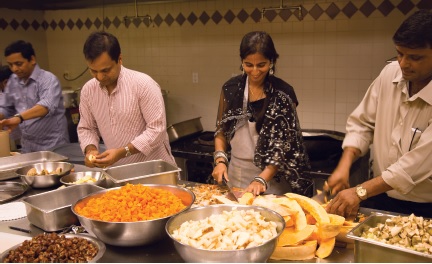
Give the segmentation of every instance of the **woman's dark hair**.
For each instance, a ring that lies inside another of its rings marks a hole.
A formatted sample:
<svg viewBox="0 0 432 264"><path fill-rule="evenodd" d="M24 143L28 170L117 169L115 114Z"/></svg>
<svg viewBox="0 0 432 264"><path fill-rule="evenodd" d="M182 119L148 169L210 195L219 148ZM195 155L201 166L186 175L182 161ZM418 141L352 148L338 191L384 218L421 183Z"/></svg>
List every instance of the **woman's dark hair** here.
<svg viewBox="0 0 432 264"><path fill-rule="evenodd" d="M406 19L400 26L395 33L393 37L393 41L396 45L414 49L419 48L432 48L432 13L428 10L419 10Z"/></svg>
<svg viewBox="0 0 432 264"><path fill-rule="evenodd" d="M273 71L275 71L275 67L277 59L278 59L279 55L276 51L273 41L269 34L263 31L254 31L246 34L243 38L240 45L240 56L241 60L245 59L249 55L257 53L261 53L266 58L270 60L273 64Z"/></svg>
<svg viewBox="0 0 432 264"><path fill-rule="evenodd" d="M102 53L107 52L111 59L118 63L119 58L121 52L120 45L117 38L113 35L107 32L101 31L93 32L87 39L84 45L83 52L86 60L93 61L101 55Z"/></svg>
<svg viewBox="0 0 432 264"><path fill-rule="evenodd" d="M30 61L32 56L35 56L35 52L33 48L31 43L23 41L24 40L19 40L14 42L7 46L4 52L4 56L6 57L12 54L17 53L21 53L22 57Z"/></svg>
<svg viewBox="0 0 432 264"><path fill-rule="evenodd" d="M2 82L10 77L12 73L12 71L11 71L9 66L5 65L1 66L0 67L0 82Z"/></svg>

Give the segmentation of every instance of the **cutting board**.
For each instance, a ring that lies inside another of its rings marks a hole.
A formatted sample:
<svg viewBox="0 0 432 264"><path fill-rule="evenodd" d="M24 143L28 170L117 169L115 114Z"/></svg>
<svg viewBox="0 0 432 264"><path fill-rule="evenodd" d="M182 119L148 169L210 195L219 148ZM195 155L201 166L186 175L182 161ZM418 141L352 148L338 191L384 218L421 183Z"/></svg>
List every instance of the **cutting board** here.
<svg viewBox="0 0 432 264"><path fill-rule="evenodd" d="M30 240L31 238L32 237L12 234L8 233L0 232L0 242L1 240L0 247L0 254L1 254L6 250L26 240Z"/></svg>

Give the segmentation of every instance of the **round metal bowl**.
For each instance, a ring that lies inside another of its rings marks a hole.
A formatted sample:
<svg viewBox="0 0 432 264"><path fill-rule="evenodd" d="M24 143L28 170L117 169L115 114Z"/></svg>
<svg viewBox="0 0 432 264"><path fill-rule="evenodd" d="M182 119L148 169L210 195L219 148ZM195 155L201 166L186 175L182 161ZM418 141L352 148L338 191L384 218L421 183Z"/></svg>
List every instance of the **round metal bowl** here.
<svg viewBox="0 0 432 264"><path fill-rule="evenodd" d="M176 250L185 262L199 263L202 262L217 262L221 263L234 262L241 262L245 263L254 262L266 262L273 252L276 246L278 238L284 229L285 227L285 221L279 214L272 210L263 207L243 205L227 204L213 205L201 207L196 207L175 216L170 219L166 225L166 231L169 237L173 240ZM248 210L252 209L264 216L267 221L275 221L277 224L277 236L261 245L256 247L234 250L212 250L200 249L180 242L172 236L173 231L179 228L182 223L190 220L195 221L204 219L214 214L222 214L223 211L230 211L234 208L241 210Z"/></svg>
<svg viewBox="0 0 432 264"><path fill-rule="evenodd" d="M122 187L119 187L103 190L89 195L82 198L72 205L71 209L87 232L95 236L105 243L108 244L118 246L137 246L150 244L167 237L165 230L165 226L167 222L171 217L187 210L191 207L195 200L195 196L193 192L185 188L173 185L153 184L142 184L145 186L169 191L181 199L183 203L186 207L181 211L173 215L166 217L152 220L131 222L112 222L90 219L79 214L75 211L75 207L78 205L87 203L87 201L93 198L98 197L111 190L115 190Z"/></svg>
<svg viewBox="0 0 432 264"><path fill-rule="evenodd" d="M71 173L62 177L59 181L64 185L69 186L83 184L92 184L100 186L105 182L105 176L103 172L97 171L87 171L83 172L77 172Z"/></svg>
<svg viewBox="0 0 432 264"><path fill-rule="evenodd" d="M70 173L70 172L74 167L73 163L63 162L42 162L26 166L16 170L16 174L21 177L21 178L25 183L34 188L45 188L57 186L61 184L60 178ZM57 174L41 175L31 176L27 176L28 171L34 167L39 175L42 171L44 169L50 172L54 171L59 168L61 168L62 172Z"/></svg>
<svg viewBox="0 0 432 264"><path fill-rule="evenodd" d="M67 238L72 238L76 237L79 238L83 238L89 241L98 248L98 252L95 257L91 260L90 259L89 263L96 263L104 254L106 250L106 247L104 243L98 239L86 234L65 234L63 235ZM0 263L4 263L4 262L10 251L17 249L18 247L22 245L22 243L20 243L4 251L0 256ZM29 237L30 241L31 237Z"/></svg>

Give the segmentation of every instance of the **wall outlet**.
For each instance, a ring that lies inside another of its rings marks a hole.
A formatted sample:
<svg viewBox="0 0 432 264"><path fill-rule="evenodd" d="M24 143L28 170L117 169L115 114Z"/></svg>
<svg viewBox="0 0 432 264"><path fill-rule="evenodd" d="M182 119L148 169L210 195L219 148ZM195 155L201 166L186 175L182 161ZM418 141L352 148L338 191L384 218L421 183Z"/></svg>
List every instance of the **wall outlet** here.
<svg viewBox="0 0 432 264"><path fill-rule="evenodd" d="M192 74L192 83L198 83L198 73L194 72Z"/></svg>

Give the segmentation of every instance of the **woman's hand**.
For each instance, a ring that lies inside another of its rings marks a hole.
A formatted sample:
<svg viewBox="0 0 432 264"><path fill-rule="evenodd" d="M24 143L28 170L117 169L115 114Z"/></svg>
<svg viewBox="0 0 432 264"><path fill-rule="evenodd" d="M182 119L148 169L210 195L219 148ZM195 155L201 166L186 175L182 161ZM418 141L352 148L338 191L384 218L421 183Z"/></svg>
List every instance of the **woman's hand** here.
<svg viewBox="0 0 432 264"><path fill-rule="evenodd" d="M256 196L257 196L266 191L265 186L261 183L256 181L252 181L248 187L246 188L246 192L250 192Z"/></svg>
<svg viewBox="0 0 432 264"><path fill-rule="evenodd" d="M226 180L229 181L228 176L227 170L227 166L223 163L218 163L214 168L212 174L213 177L218 184L221 184L222 182L223 177L225 177Z"/></svg>

